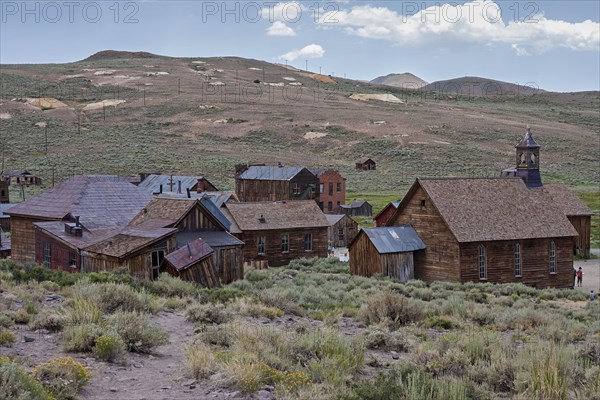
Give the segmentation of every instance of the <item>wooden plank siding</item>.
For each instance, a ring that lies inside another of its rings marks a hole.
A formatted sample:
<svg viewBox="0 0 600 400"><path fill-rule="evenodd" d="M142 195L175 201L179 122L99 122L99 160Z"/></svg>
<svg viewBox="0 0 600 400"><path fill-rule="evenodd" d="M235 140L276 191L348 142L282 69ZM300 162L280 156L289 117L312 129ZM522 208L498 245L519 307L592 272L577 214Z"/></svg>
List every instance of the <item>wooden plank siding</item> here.
<svg viewBox="0 0 600 400"><path fill-rule="evenodd" d="M36 262L36 247L34 222L53 221L54 219L31 218L19 216L11 216L11 230L12 250L11 257L15 260L25 262Z"/></svg>
<svg viewBox="0 0 600 400"><path fill-rule="evenodd" d="M242 246L229 246L227 247L212 247L215 251L213 255L214 263L217 269L218 275L222 284L228 284L236 280L244 279L244 256Z"/></svg>
<svg viewBox="0 0 600 400"><path fill-rule="evenodd" d="M165 260L164 266L164 270L171 275L186 281L197 283L207 288L214 288L221 287L221 283L218 274L213 257L209 256L180 271L177 271L172 264Z"/></svg>
<svg viewBox="0 0 600 400"><path fill-rule="evenodd" d="M44 248L46 244L50 246L50 254L51 258L49 268L53 269L57 269L69 272L80 272L81 261L79 251L75 248L69 246L65 243L53 237L48 235L39 229L35 229L35 262L41 265L44 263ZM73 256L75 260L75 268L70 264L71 256Z"/></svg>
<svg viewBox="0 0 600 400"><path fill-rule="evenodd" d="M363 233L360 233L353 243L349 251L350 273L354 275L358 275L368 277L370 277L376 274L381 274L381 256L373 244L369 239L367 235Z"/></svg>
<svg viewBox="0 0 600 400"><path fill-rule="evenodd" d="M585 256L590 256L590 246L591 224L591 216L568 216L569 220L574 227L578 233L578 235L575 239L573 253Z"/></svg>
<svg viewBox="0 0 600 400"><path fill-rule="evenodd" d="M380 255L381 263L381 275L384 276L389 277L402 282L407 282L415 277L414 274L414 260L412 252L399 252L397 253L388 253Z"/></svg>
<svg viewBox="0 0 600 400"><path fill-rule="evenodd" d="M333 225L328 228L328 240L332 243L334 247L348 247L349 245L354 239L358 233L358 223L348 216L344 216L340 221Z"/></svg>
<svg viewBox="0 0 600 400"><path fill-rule="evenodd" d="M175 227L179 229L180 232L185 232L201 230L221 230L220 226L217 223L213 218L202 210L200 205L196 204L182 219Z"/></svg>
<svg viewBox="0 0 600 400"><path fill-rule="evenodd" d="M461 281L460 266L460 251L458 242L435 207L425 191L420 186L411 198L406 200L401 212L394 215L388 222L387 226L397 226L410 223L427 247L423 253L415 257L415 277L427 282L440 281ZM424 207L420 204L424 201Z"/></svg>
<svg viewBox="0 0 600 400"><path fill-rule="evenodd" d="M573 288L572 240L568 238L545 239L545 238L513 241L504 241L464 243L460 244L461 282L471 281L476 282L483 281L509 283L521 283L539 288L553 287L558 288ZM485 245L487 279L479 280L479 244ZM516 242L520 244L521 262L521 277L515 276L515 254L514 250ZM552 239L555 244L556 273L550 273L550 243Z"/></svg>
<svg viewBox="0 0 600 400"><path fill-rule="evenodd" d="M310 184L314 185L314 189L306 199L315 199L319 197L319 179L307 170L300 172L290 180L272 180L244 179L236 178L236 194L241 202L271 201L294 200L300 200L304 192ZM294 193L295 185L298 185L298 193Z"/></svg>
<svg viewBox="0 0 600 400"><path fill-rule="evenodd" d="M300 228L292 230L247 231L234 235L244 242L243 251L244 261L251 263L254 261L268 261L268 266L279 266L284 265L295 259L302 258L323 257L327 257L327 249L328 245L327 236L327 227L320 228ZM312 251L305 251L304 246L305 234L311 233L313 238ZM265 254L258 255L258 237L265 237ZM282 238L286 233L289 237L289 252L282 252Z"/></svg>

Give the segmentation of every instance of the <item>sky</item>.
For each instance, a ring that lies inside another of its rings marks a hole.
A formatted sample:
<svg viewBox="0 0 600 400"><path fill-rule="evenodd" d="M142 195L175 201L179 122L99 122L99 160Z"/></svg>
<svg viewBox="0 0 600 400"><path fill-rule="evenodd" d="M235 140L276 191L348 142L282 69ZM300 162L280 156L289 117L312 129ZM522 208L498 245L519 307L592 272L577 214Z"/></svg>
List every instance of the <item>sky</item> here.
<svg viewBox="0 0 600 400"><path fill-rule="evenodd" d="M326 1L257 1L143 0L129 1L107 0L86 1L66 0L46 1L0 0L0 64L76 62L102 50L146 51L163 55L181 57L236 56L289 64L302 69L367 81L391 73L411 72L428 82L466 76L479 76L561 92L600 90L600 1L515 1L483 0L447 2L443 1L366 1L362 0Z"/></svg>

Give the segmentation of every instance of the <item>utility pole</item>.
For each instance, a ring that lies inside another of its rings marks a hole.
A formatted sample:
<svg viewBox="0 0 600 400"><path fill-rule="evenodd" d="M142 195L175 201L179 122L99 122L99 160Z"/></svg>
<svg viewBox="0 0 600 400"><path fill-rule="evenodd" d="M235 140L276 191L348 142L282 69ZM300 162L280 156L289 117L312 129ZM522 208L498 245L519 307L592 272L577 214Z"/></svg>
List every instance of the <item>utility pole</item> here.
<svg viewBox="0 0 600 400"><path fill-rule="evenodd" d="M53 165L51 169L52 171L52 178L51 183L52 181L52 187L54 187L55 183L55 166Z"/></svg>
<svg viewBox="0 0 600 400"><path fill-rule="evenodd" d="M143 91L143 103L145 107L146 105L146 89L144 86Z"/></svg>
<svg viewBox="0 0 600 400"><path fill-rule="evenodd" d="M45 138L45 151L46 157L48 154L48 122L46 122L46 124L44 128Z"/></svg>
<svg viewBox="0 0 600 400"><path fill-rule="evenodd" d="M182 94L181 93L180 78L178 78L178 95Z"/></svg>

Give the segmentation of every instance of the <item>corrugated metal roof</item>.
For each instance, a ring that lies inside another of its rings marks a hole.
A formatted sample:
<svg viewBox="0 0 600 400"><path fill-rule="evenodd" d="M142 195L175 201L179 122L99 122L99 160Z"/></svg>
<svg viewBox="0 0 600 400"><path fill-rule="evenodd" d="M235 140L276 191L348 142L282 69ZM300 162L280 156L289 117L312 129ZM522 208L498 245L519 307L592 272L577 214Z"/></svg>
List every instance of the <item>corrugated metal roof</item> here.
<svg viewBox="0 0 600 400"><path fill-rule="evenodd" d="M177 192L179 189L179 182L181 182L181 189L182 193L186 193L186 189L190 189L196 185L199 179L205 179L204 176L198 176L160 175L150 174L137 186L148 193L159 193L161 184L163 187L163 192Z"/></svg>
<svg viewBox="0 0 600 400"><path fill-rule="evenodd" d="M403 226L391 227L369 228L362 229L363 231L374 245L380 254L403 252L408 252L426 249L426 246L420 238L412 226L408 225L401 225Z"/></svg>
<svg viewBox="0 0 600 400"><path fill-rule="evenodd" d="M296 166L250 166L248 169L239 175L239 179L260 180L289 180L293 178L305 168Z"/></svg>
<svg viewBox="0 0 600 400"><path fill-rule="evenodd" d="M229 230L231 224L230 222L221 211L219 207L208 197L204 197L199 200L202 205L220 222L224 229Z"/></svg>
<svg viewBox="0 0 600 400"><path fill-rule="evenodd" d="M177 250L165 256L165 260L169 262L178 272L188 267L197 262L198 262L214 253L214 251L206 242L201 239L197 239L192 242L184 244Z"/></svg>

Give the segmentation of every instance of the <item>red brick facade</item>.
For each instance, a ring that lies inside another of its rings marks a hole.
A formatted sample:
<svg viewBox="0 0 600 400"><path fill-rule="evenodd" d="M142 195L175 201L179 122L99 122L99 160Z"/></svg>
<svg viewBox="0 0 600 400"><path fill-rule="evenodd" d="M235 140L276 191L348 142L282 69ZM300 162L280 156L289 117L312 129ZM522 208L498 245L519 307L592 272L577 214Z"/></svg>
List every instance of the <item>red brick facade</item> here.
<svg viewBox="0 0 600 400"><path fill-rule="evenodd" d="M339 205L345 204L346 198L346 184L345 180L337 170L330 169L323 172L319 175L320 187L318 202L320 208L327 214L338 214Z"/></svg>

